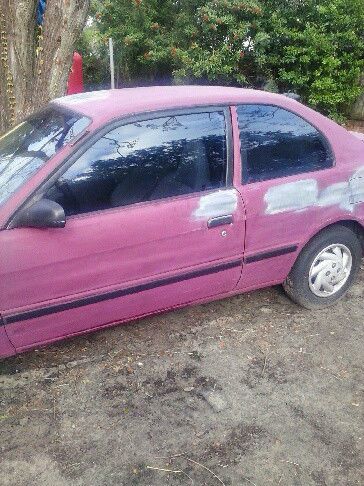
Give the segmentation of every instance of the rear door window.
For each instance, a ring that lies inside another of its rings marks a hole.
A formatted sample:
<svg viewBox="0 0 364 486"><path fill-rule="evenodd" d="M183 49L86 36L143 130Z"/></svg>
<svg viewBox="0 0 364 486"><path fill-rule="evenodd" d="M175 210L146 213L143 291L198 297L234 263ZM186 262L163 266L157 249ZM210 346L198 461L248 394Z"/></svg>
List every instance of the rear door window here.
<svg viewBox="0 0 364 486"><path fill-rule="evenodd" d="M319 131L304 119L293 113L277 106L245 104L237 107L240 134L243 175L243 181L250 182L277 178L295 174L324 169L333 166L333 156L327 141Z"/></svg>

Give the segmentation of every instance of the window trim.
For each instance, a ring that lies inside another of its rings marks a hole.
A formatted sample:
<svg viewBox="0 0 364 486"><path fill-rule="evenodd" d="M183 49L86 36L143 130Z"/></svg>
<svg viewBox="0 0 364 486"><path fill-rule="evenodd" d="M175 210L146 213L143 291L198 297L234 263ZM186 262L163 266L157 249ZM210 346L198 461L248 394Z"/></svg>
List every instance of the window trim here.
<svg viewBox="0 0 364 486"><path fill-rule="evenodd" d="M58 165L56 169L47 176L41 183L17 209L13 213L8 220L5 226L6 229L13 229L18 212L30 206L42 198L44 194L54 183L70 167L93 145L106 134L115 129L128 124L143 121L147 121L170 116L187 115L192 114L218 112L223 112L225 121L226 157L226 177L225 186L217 190L224 190L233 187L233 179L234 159L232 125L230 105L224 104L218 104L216 105L205 105L152 111L135 114L130 114L120 117L112 119L108 122L89 134L84 141L82 136L83 143L81 147L77 147L77 139L75 150ZM121 206L72 215L67 217L67 219L74 219L98 213L102 214L108 211L114 211L129 208L137 204L156 203L161 201L165 201L177 198L189 197L199 194L204 194L213 192L218 189L207 189L209 190L185 194L186 195L171 196L150 201L144 201Z"/></svg>
<svg viewBox="0 0 364 486"><path fill-rule="evenodd" d="M288 108L270 103L241 103L236 105L236 109L237 125L239 133L240 152L241 164L241 181L242 185L254 184L282 178L280 179L291 177L300 174L304 174L333 169L336 165L335 153L329 140L323 131L316 125L300 114ZM242 158L242 138L241 136L243 132L240 128L239 123L239 115L238 110L240 106L267 106L284 110L298 117L315 129L319 134L322 141L330 157L331 163L329 166L315 169L310 169L305 171L299 170L288 174L269 177L257 180L248 180L247 175L247 161Z"/></svg>

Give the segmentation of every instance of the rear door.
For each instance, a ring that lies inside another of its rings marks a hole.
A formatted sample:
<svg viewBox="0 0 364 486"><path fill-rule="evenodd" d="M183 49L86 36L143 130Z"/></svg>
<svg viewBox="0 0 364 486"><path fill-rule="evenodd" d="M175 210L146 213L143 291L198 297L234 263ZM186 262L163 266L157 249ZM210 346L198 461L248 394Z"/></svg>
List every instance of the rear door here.
<svg viewBox="0 0 364 486"><path fill-rule="evenodd" d="M1 311L9 338L18 350L117 321L128 319L233 290L240 276L244 237L244 214L239 194L231 185L233 156L231 142L230 111L223 108L202 108L138 117L118 123L103 130L94 141L77 154L47 182L41 192L42 196L59 202L66 210L67 222L64 229L17 228L0 232L0 243L5 252L1 267L1 281L6 282L1 293Z"/></svg>
<svg viewBox="0 0 364 486"><path fill-rule="evenodd" d="M260 104L241 104L237 109L241 148L241 184L240 191L244 199L247 215L245 264L240 284L242 288L268 285L280 282L286 277L296 257L298 249L314 229L337 217L337 207L341 202L343 184L338 183L338 171L333 169L334 159L332 150L325 136L311 123L299 115L280 106Z"/></svg>

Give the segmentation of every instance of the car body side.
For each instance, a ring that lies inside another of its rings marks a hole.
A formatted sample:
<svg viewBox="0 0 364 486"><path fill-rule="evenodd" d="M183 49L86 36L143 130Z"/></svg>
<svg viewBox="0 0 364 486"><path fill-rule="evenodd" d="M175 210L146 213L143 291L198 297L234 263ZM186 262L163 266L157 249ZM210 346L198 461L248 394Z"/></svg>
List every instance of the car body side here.
<svg viewBox="0 0 364 486"><path fill-rule="evenodd" d="M221 286L217 293L197 294L196 300L187 295L186 300L169 305L168 296L157 305L153 303L159 293L154 293L151 305L139 313L137 304L133 308L133 313L117 318L111 313L108 318L107 303L93 312L93 306L86 306L70 317L70 321L80 319L95 319L94 329L188 304L203 302L283 282L303 247L322 229L339 222L356 225L361 229L364 222L364 143L327 118L295 101L282 96L236 89L200 89L176 90L177 96L173 96L173 88L168 96L152 97L150 91L139 92L136 100L126 103L128 93L123 94L124 110L113 108L112 93L94 95L94 103L91 95L69 97L55 102L93 118L82 140L76 141L63 149L52 159L0 209L0 241L3 267L7 259L7 253L11 239L4 236L15 235L16 229L9 229L8 225L17 209L27 202L44 180L106 124L141 113L150 112L151 118L163 110L209 106L229 107L231 116L233 159L232 187L209 197L215 197L217 206L226 204L226 196L232 205L236 197L239 213L236 223L243 229L232 234L232 238L240 238L241 249L237 252L232 247L230 254L241 260L241 266L231 274L234 281L230 286ZM245 183L242 178L241 144L236 106L250 103L274 105L293 112L306 120L322 133L331 148L334 162L332 167L313 172L309 172L252 183ZM45 335L22 347L14 346L7 317L9 310L5 301L8 283L2 278L0 297L0 313L4 322L0 329L0 356L6 356L74 334L88 332L89 328L72 328L63 336ZM188 198L191 217L204 207L208 194L197 195ZM52 303L62 303L77 291L64 288L64 296L57 296ZM21 312L35 309L38 303L23 306L19 303L15 311ZM159 210L159 201L152 201L147 203L150 208L150 214ZM29 229L29 245L32 245L31 234L46 234L47 230ZM205 275L203 285L214 285L215 280ZM145 103L146 96L152 100L146 110ZM100 322L99 312L104 312L105 316ZM222 263L229 259L222 255ZM199 285L197 278L191 281Z"/></svg>

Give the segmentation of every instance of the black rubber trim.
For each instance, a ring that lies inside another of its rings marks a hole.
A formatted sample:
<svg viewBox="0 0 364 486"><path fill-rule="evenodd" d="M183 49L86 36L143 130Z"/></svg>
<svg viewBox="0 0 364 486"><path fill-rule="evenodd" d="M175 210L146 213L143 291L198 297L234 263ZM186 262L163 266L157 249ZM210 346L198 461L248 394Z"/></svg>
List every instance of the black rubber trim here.
<svg viewBox="0 0 364 486"><path fill-rule="evenodd" d="M242 260L235 260L230 262L178 275L161 279L127 288L112 291L105 293L89 296L73 301L48 306L3 317L2 325L5 325L21 321L35 318L68 310L75 308L84 306L133 294L182 281L215 273L234 268L242 265Z"/></svg>
<svg viewBox="0 0 364 486"><path fill-rule="evenodd" d="M247 263L251 263L259 261L266 259L275 257L290 253L292 253L296 251L298 247L297 245L287 246L289 247L280 248L278 249L260 253L246 257L245 262Z"/></svg>

